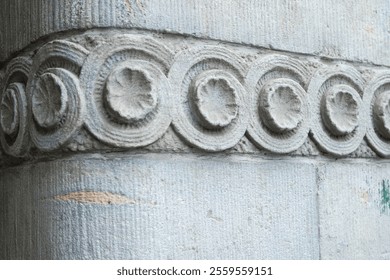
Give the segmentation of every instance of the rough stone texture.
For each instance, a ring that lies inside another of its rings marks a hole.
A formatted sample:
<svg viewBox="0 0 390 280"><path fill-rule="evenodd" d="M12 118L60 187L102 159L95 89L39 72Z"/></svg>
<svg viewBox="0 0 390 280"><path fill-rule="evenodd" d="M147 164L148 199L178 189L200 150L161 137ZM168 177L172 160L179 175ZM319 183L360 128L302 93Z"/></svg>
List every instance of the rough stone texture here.
<svg viewBox="0 0 390 280"><path fill-rule="evenodd" d="M390 237L389 233L390 227L390 162L377 163L369 162L350 162L346 163L326 163L318 168L320 223L320 236L321 258L326 259L390 259Z"/></svg>
<svg viewBox="0 0 390 280"><path fill-rule="evenodd" d="M122 27L154 30L252 45L301 53L308 53L320 56L370 62L390 66L389 8L387 0L342 0L321 1L305 0L294 1L276 0L259 1L255 0L185 0L162 0L74 0L70 1L58 0L12 0L0 2L0 25L3 31L0 38L0 61L8 58L10 54L23 48L39 38L58 31L85 29L96 27Z"/></svg>
<svg viewBox="0 0 390 280"><path fill-rule="evenodd" d="M389 6L386 0L360 1L286 1L126 0L12 1L0 2L0 250L0 258L23 259L238 259L256 258L291 259L390 259L390 185L389 180L390 134L390 66Z"/></svg>
<svg viewBox="0 0 390 280"><path fill-rule="evenodd" d="M174 155L134 155L119 157L115 155L90 157L86 159L75 158L53 162L30 164L0 171L1 246L0 257L18 259L224 259L317 259L319 255L318 224L316 192L316 169L314 163L304 162L298 165L290 160L277 162L240 156L220 157L201 157ZM290 170L282 174L279 170Z"/></svg>

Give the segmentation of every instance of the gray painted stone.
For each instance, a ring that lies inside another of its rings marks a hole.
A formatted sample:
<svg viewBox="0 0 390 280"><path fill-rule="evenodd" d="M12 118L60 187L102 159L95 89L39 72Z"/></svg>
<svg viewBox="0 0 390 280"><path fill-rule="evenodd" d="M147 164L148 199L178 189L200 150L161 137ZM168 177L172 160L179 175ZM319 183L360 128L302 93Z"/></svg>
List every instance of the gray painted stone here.
<svg viewBox="0 0 390 280"><path fill-rule="evenodd" d="M6 60L10 54L23 48L41 37L60 31L87 29L95 27L121 27L154 30L226 41L300 53L305 53L327 57L367 62L390 66L389 5L388 0L343 0L317 1L309 0L288 1L282 0L227 0L167 0L163 1L157 0L74 0L70 1L56 0L8 0L0 2L0 25L3 31L0 37L0 61Z"/></svg>
<svg viewBox="0 0 390 280"><path fill-rule="evenodd" d="M388 0L358 1L284 1L128 0L12 1L0 2L0 229L0 258L9 259L360 259L390 259L390 189L389 176L390 138L390 67Z"/></svg>
<svg viewBox="0 0 390 280"><path fill-rule="evenodd" d="M232 156L228 158L149 154L145 155L132 155L119 158L115 156L79 159L32 164L4 170L0 173L2 224L2 244L1 257L16 259L30 258L35 259L318 259L319 255L315 165L304 161L297 165L293 160L279 161L246 158L239 156Z"/></svg>
<svg viewBox="0 0 390 280"><path fill-rule="evenodd" d="M389 196L390 162L381 163L363 162L349 163L327 163L319 167L318 179L319 185L320 233L321 258L326 259L390 259L390 200Z"/></svg>

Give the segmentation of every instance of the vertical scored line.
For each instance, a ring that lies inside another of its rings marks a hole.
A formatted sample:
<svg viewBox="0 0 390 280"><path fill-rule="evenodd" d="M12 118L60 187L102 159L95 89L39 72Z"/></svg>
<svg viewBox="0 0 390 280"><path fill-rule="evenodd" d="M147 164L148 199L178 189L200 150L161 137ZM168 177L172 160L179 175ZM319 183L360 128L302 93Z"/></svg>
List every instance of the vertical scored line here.
<svg viewBox="0 0 390 280"><path fill-rule="evenodd" d="M116 26L116 19L115 15L117 3L117 1L115 0L112 1L113 3L110 7L111 12L109 22L110 25L115 26Z"/></svg>
<svg viewBox="0 0 390 280"><path fill-rule="evenodd" d="M319 166L316 166L315 171L316 169L316 190L315 188L316 194L316 202L317 218L317 222L318 240L318 257L320 261L322 259L321 244L321 236L320 217L321 217L320 210L320 185L321 181L319 175L320 177L319 171L320 173Z"/></svg>
<svg viewBox="0 0 390 280"><path fill-rule="evenodd" d="M45 21L44 26L44 31L43 29L41 35L46 34L49 32L49 24L50 26L49 19L49 5L43 0L43 3L44 9L40 15L44 20Z"/></svg>
<svg viewBox="0 0 390 280"><path fill-rule="evenodd" d="M105 8L102 2L102 0L99 0L96 5L96 13L97 17L96 17L94 22L93 25L99 24L97 25L101 26L104 26L105 24L105 17L104 19Z"/></svg>
<svg viewBox="0 0 390 280"><path fill-rule="evenodd" d="M91 25L95 25L93 24L98 21L99 17L99 9L100 1L98 0L97 1L95 0L95 4L92 3L92 0L89 0L90 9L91 13L91 18L90 16L91 22L90 20L90 24L89 28Z"/></svg>

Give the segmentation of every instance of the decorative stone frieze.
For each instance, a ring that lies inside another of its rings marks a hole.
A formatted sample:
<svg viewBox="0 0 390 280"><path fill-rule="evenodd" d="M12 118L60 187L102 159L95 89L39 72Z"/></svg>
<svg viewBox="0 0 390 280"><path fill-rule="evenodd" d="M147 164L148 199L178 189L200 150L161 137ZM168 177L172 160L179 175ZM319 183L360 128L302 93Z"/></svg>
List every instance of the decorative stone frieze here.
<svg viewBox="0 0 390 280"><path fill-rule="evenodd" d="M116 34L96 32L89 34L71 36L45 44L34 53L26 53L10 61L2 71L0 115L0 135L2 150L9 156L22 158L49 152L138 149L152 150L156 147L174 151L182 150L179 138L190 147L187 151L226 152L231 151L245 153L255 150L276 154L303 155L364 156L372 153L366 142L381 157L390 157L390 72L380 67L340 61L331 62L308 56L287 54L267 50L194 39L185 41L179 36Z"/></svg>
<svg viewBox="0 0 390 280"><path fill-rule="evenodd" d="M186 141L194 146L207 151L222 151L234 147L244 135L247 127L248 111L246 105L248 95L244 87L245 64L238 55L226 48L211 46L204 46L196 48L191 48L178 54L169 73L169 79L172 85L172 90L176 95L173 99L178 104L174 107L173 126L176 132Z"/></svg>
<svg viewBox="0 0 390 280"><path fill-rule="evenodd" d="M164 44L145 36L135 36L125 35L111 38L108 42L95 49L88 57L81 72L80 79L87 98L87 114L85 120L86 127L96 138L105 143L116 147L131 148L147 146L160 138L171 124L171 110L173 110L171 95L173 94L167 77L173 58L173 54Z"/></svg>
<svg viewBox="0 0 390 280"><path fill-rule="evenodd" d="M324 66L313 75L308 90L312 112L311 132L314 139L321 149L335 155L346 155L356 150L362 141L366 131L366 121L369 117L365 111L362 102L364 82L362 77L358 70L350 66L342 64L334 66Z"/></svg>
<svg viewBox="0 0 390 280"><path fill-rule="evenodd" d="M251 64L246 78L246 82L250 99L249 105L251 117L251 121L248 130L248 134L255 144L267 150L277 153L288 153L298 149L305 141L308 136L309 130L310 113L308 106L306 89L310 73L306 67L298 60L287 56L277 55L268 55L260 58Z"/></svg>

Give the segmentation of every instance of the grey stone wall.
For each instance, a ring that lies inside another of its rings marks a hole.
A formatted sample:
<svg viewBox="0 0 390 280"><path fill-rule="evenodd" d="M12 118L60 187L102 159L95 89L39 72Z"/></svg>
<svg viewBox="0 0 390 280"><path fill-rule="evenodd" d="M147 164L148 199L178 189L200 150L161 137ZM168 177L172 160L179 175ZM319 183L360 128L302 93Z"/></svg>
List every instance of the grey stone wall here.
<svg viewBox="0 0 390 280"><path fill-rule="evenodd" d="M125 1L8 1L0 3L1 22L0 73L0 258L13 259L390 259L390 197L389 168L390 144L390 120L389 19L387 15L390 9L386 1L270 1Z"/></svg>

